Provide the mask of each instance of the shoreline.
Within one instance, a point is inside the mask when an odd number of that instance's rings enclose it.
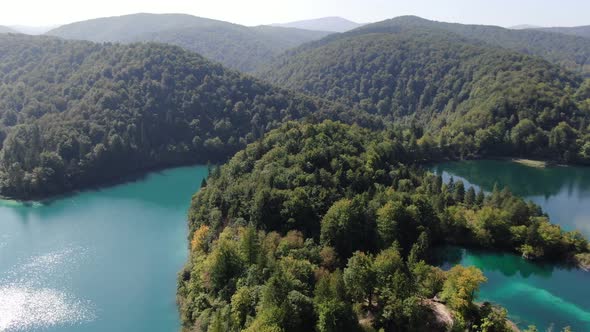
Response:
[[[542,266],[544,265],[569,269],[578,269],[585,272],[590,272],[590,252],[578,253],[570,253],[560,259],[552,258],[545,258],[531,259],[523,257],[522,254],[516,251],[501,249],[487,248],[468,243],[458,243],[448,243],[435,246],[436,249],[447,248],[456,248],[473,251],[477,253],[492,254],[507,254],[519,257],[526,262],[537,265]],[[444,261],[444,256],[435,257],[429,262],[434,265],[441,267]]]
[[[75,195],[85,191],[100,190],[100,189],[136,181],[140,180],[150,173],[183,167],[190,167],[200,165],[220,165],[226,162],[227,159],[211,160],[205,163],[201,160],[196,160],[145,167],[134,170],[119,176],[96,181],[96,183],[90,183],[72,188],[59,193],[35,196],[24,198],[0,195],[0,200],[13,201],[26,204],[45,203]],[[447,157],[436,160],[428,160],[416,161],[415,163],[420,166],[429,165],[447,162],[473,161],[480,160],[493,160],[514,162],[523,165],[537,168],[554,167],[567,167],[571,166],[590,167],[588,164],[578,164],[574,163],[568,164],[560,164],[555,161],[549,160],[539,160],[523,158],[503,156],[486,156],[474,155],[463,158],[451,158]]]
[[[582,254],[577,254],[572,258],[572,262],[580,269],[586,272],[590,272],[590,253],[580,253]]]
[[[49,204],[54,201],[67,198],[73,196],[86,192],[92,191],[96,191],[129,183],[140,181],[144,179],[152,173],[156,173],[179,168],[201,166],[206,167],[209,165],[217,165],[217,163],[211,163],[192,162],[188,163],[182,163],[174,165],[165,165],[157,167],[148,167],[126,174],[120,176],[107,179],[100,183],[86,185],[60,193],[37,196],[32,196],[28,198],[22,198],[0,195],[0,201],[6,202],[10,204],[22,204],[26,205],[45,204]]]

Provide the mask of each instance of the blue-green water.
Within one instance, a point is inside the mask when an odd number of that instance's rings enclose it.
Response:
[[[186,229],[186,213],[192,196],[207,173],[207,168],[202,166],[173,169],[150,174],[141,180],[95,191],[85,192],[44,204],[23,204],[7,201],[0,202],[0,331],[177,331],[180,327],[175,300],[176,276],[187,258]]]
[[[474,265],[481,269],[489,280],[482,288],[478,298],[500,304],[508,309],[510,317],[522,328],[534,323],[542,331],[551,328],[556,332],[565,326],[571,326],[574,331],[590,331],[590,273],[579,270],[545,264],[541,265],[529,262],[516,255],[508,254],[501,254],[457,248],[449,248],[446,253],[446,267],[453,264]],[[467,183],[491,192],[495,182],[501,187],[508,185],[514,193],[531,200],[543,207],[553,221],[568,230],[580,230],[585,236],[590,237],[590,168],[578,167],[566,167],[534,168],[506,161],[466,161],[439,164],[433,167],[433,171],[444,176],[446,182],[452,176],[456,179],[461,179]]]

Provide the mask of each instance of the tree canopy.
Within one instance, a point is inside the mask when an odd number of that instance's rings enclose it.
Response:
[[[509,331],[505,322],[506,312],[489,304],[481,307],[474,304],[475,295],[485,277],[475,268],[456,267],[446,272],[429,264],[435,245],[458,244],[520,253],[526,258],[564,261],[589,251],[588,242],[577,232],[566,232],[550,222],[537,205],[512,195],[508,189],[495,191],[488,195],[467,193],[461,181],[442,182],[442,178],[413,165],[421,156],[415,152],[413,142],[399,130],[374,131],[330,121],[319,124],[288,123],[236,154],[228,163],[212,172],[206,186],[194,195],[189,215],[190,238],[193,242],[189,262],[179,276],[178,296],[184,325],[187,329],[207,330],[222,321],[224,331],[242,330],[251,331],[357,331],[361,328],[422,331],[445,330],[445,326],[436,326],[433,316],[432,298],[437,294],[454,314],[456,327],[468,327],[473,331]],[[233,313],[236,318],[217,320]]]
[[[123,45],[65,41],[54,38],[19,35],[0,35],[0,143],[2,150],[0,157],[0,191],[2,195],[23,198],[46,196],[105,182],[142,170],[194,162],[220,161],[285,121],[320,115],[321,102],[276,88],[208,61],[198,55],[176,47],[157,44],[139,44]]]
[[[555,160],[561,162],[588,162],[590,112],[588,88],[589,83],[578,76],[544,60],[472,40],[448,31],[418,26],[404,29],[388,26],[380,30],[378,25],[364,27],[342,34],[327,37],[319,41],[304,45],[278,58],[259,75],[280,86],[340,102],[371,119],[373,123],[400,123],[421,129],[414,132],[416,141],[440,150],[443,156],[465,157],[486,155],[517,156]]]

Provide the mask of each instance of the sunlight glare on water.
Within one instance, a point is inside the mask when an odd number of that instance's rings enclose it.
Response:
[[[93,320],[95,316],[92,304],[88,301],[78,299],[64,291],[44,286],[49,277],[59,275],[63,264],[71,264],[85,257],[85,252],[84,248],[66,248],[66,249],[37,256],[22,264],[0,274],[0,331],[24,331],[49,327],[60,324],[75,324]]]

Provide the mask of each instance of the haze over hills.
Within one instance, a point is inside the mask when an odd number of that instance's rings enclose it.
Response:
[[[289,28],[271,27],[248,27],[221,21],[203,18],[182,14],[134,14],[125,16],[102,18],[69,24],[49,31],[47,35],[57,36],[65,39],[86,40],[97,42],[160,42],[180,46],[188,50],[194,51],[208,58],[219,62],[231,68],[238,69],[246,72],[255,70],[259,65],[288,49],[309,41],[320,39],[330,33],[322,31],[312,31]]]
[[[445,155],[465,156],[473,153],[477,155],[494,153],[566,160],[590,160],[590,146],[587,124],[590,119],[590,84],[577,75],[539,58],[526,55],[468,38],[437,28],[438,24],[402,25],[401,21],[420,22],[413,18],[404,18],[371,25],[304,45],[280,57],[260,75],[274,84],[340,102],[386,122],[404,122],[423,128],[433,146],[453,145],[455,150],[445,151]]]
[[[58,27],[60,26],[58,25],[42,26],[37,26],[15,25],[11,25],[10,28],[17,31],[21,33],[32,35],[39,35],[44,34],[49,31]]]
[[[533,30],[559,33],[569,35],[582,37],[586,38],[590,38],[590,25],[583,26],[563,27],[545,27],[533,25],[524,24],[510,27],[510,29],[519,30]]]
[[[13,29],[10,28],[5,26],[0,26],[0,33],[19,33]]]
[[[512,30],[496,26],[476,25],[470,25],[432,21],[413,16],[403,16],[364,26],[355,30],[361,33],[373,31],[379,32],[390,31],[409,30],[419,28],[451,32],[464,37],[509,49],[522,53],[542,57],[575,72],[590,76],[590,40],[581,37],[558,34],[537,30]]]
[[[551,32],[555,32],[563,34],[571,35],[576,36],[587,38],[590,38],[590,25],[586,26],[568,27],[559,27],[539,28],[539,30],[541,30]]]
[[[305,20],[286,23],[271,24],[271,26],[286,27],[303,29],[310,30],[326,31],[335,32],[345,32],[359,27],[363,25],[340,17],[326,17],[322,18]]]
[[[509,29],[517,30],[530,29],[535,29],[542,28],[542,27],[534,25],[526,24],[522,24],[520,25],[510,26]]]

